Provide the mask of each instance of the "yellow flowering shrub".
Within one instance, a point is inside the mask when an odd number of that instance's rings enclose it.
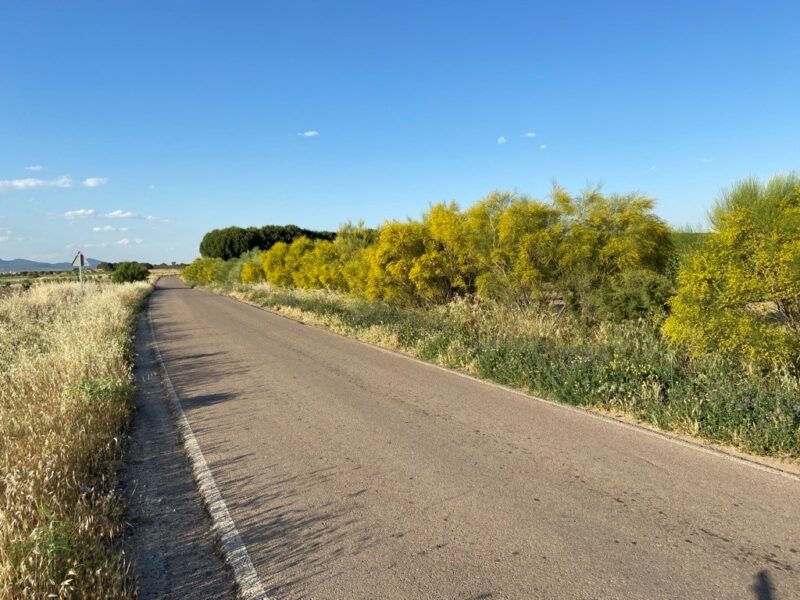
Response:
[[[792,175],[775,177],[765,185],[752,180],[743,181],[725,194],[712,213],[713,232],[703,248],[696,252],[681,268],[678,274],[678,291],[671,303],[671,314],[664,324],[663,332],[670,341],[684,346],[695,355],[711,352],[734,356],[763,365],[780,366],[800,361],[800,220],[800,178]]]

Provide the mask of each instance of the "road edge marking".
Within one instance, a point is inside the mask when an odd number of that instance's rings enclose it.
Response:
[[[716,446],[682,438],[668,432],[655,430],[637,423],[633,423],[584,407],[544,398],[489,380],[480,378],[434,363],[423,360],[401,351],[384,347],[334,331],[322,326],[297,319],[273,309],[234,296],[214,293],[220,297],[229,298],[243,304],[302,325],[306,325],[335,336],[365,345],[379,351],[406,359],[432,368],[513,394],[528,400],[532,400],[558,408],[584,415],[681,446],[724,459],[752,468],[800,482],[800,474],[792,471],[768,464],[747,456],[738,454]]]
[[[212,519],[212,530],[218,539],[225,562],[232,568],[240,597],[244,600],[270,600],[255,569],[250,556],[218,488],[183,409],[178,396],[171,381],[156,338],[149,301],[146,312],[154,352],[170,402],[171,407],[176,417],[178,431],[183,441],[184,450],[189,458],[195,481],[203,501]]]

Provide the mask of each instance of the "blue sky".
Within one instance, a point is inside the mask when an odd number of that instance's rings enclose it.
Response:
[[[333,229],[345,220],[362,218],[370,225],[421,214],[431,202],[455,200],[465,207],[494,189],[513,189],[545,200],[554,179],[574,191],[598,182],[609,192],[643,191],[657,199],[657,212],[674,225],[701,223],[720,189],[747,175],[763,178],[800,167],[800,43],[797,38],[800,2],[429,2],[265,0],[260,2],[134,1],[61,2],[6,2],[0,22],[0,258],[70,259],[79,247],[97,259],[192,260],[202,234],[215,226],[295,223],[303,227]]]

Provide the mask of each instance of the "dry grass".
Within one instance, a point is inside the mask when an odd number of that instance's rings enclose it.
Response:
[[[115,461],[119,458],[123,440],[121,436],[129,418],[132,384],[130,368],[132,316],[152,286],[146,283],[129,285],[87,284],[87,294],[81,297],[77,283],[35,284],[30,290],[0,297],[0,598],[113,598],[134,596],[135,590],[119,545],[121,502],[115,490]]]

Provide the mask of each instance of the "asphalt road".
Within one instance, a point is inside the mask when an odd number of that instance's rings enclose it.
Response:
[[[800,598],[800,482],[570,410],[496,388],[206,292],[189,289],[173,278],[161,280],[150,304],[155,331],[170,376],[201,447],[264,586],[273,598],[460,598],[465,599],[538,598]]]

